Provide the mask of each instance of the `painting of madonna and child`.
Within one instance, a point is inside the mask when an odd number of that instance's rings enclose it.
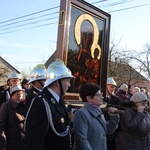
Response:
[[[101,85],[103,75],[107,70],[107,67],[106,68],[105,65],[107,66],[107,62],[108,49],[106,49],[105,41],[106,39],[106,29],[105,21],[101,18],[98,16],[93,16],[87,13],[86,13],[82,10],[77,9],[76,7],[72,7],[71,12],[71,22],[69,36],[68,48],[67,61],[67,66],[72,72],[72,73],[75,77],[76,78],[72,80],[72,85],[68,92],[77,93],[78,93],[78,90],[81,85],[82,84],[86,82],[93,82],[98,84]]]

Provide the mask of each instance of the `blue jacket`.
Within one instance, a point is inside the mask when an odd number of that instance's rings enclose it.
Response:
[[[73,123],[74,133],[75,138],[75,142],[73,148],[73,150],[107,150],[106,139],[106,134],[110,134],[114,132],[118,125],[119,120],[119,116],[117,115],[110,115],[110,121],[108,122],[104,119],[104,115],[97,111],[87,103],[85,103],[83,108],[79,109],[76,113]]]

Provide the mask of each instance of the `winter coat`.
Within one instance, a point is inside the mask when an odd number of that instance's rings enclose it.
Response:
[[[114,105],[119,105],[120,104],[120,100],[118,96],[114,95],[110,95],[108,98],[107,95],[105,101],[107,104]]]
[[[80,109],[76,112],[75,117],[73,121],[73,125],[75,141],[73,148],[73,150],[107,150],[106,139],[106,134],[110,134],[114,132],[114,131],[117,127],[119,119],[118,115],[113,115],[115,116],[110,115],[110,121],[108,122],[105,120],[103,114],[97,111],[87,103],[86,103],[83,108]]]
[[[16,103],[14,100],[10,99],[10,100],[2,104],[0,112],[0,149],[6,147],[6,150],[23,150],[24,146],[23,142],[24,138],[23,126],[24,124],[24,118],[23,114],[24,104],[22,103]]]
[[[25,116],[27,112],[34,97],[37,96],[40,91],[33,86],[32,85],[31,89],[29,89],[27,96],[26,94],[25,108]]]
[[[149,113],[145,111],[144,113],[137,112],[137,110],[136,109],[132,109],[132,107],[135,107],[134,103],[129,101],[126,105],[129,106],[124,109],[124,113],[121,117],[120,129],[117,136],[117,150],[145,150],[146,147],[147,149],[148,141],[148,135],[150,131],[150,117]]]
[[[47,117],[46,108],[43,101],[43,97],[46,100],[50,108],[52,113],[52,117],[51,119],[53,122],[55,128],[58,133],[61,133],[65,131],[68,124],[69,124],[69,120],[68,113],[66,109],[63,99],[61,103],[58,103],[51,93],[49,92],[47,88],[44,88],[42,92],[41,91],[35,99],[32,106],[26,119],[25,130],[25,140],[26,150],[68,150],[70,149],[69,134],[68,134],[64,136],[60,136],[56,135],[52,129]]]
[[[124,91],[121,89],[119,89],[116,94],[116,96],[118,96],[120,100],[120,104],[121,103],[126,100],[129,100],[130,98],[129,94]]]

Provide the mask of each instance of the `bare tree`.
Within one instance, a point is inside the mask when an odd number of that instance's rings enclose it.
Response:
[[[125,78],[127,78],[125,72],[126,70],[128,73],[128,78],[130,73],[131,74],[130,58],[128,57],[131,52],[131,50],[128,50],[118,49],[119,43],[120,45],[121,37],[119,41],[120,42],[115,43],[115,41],[113,38],[110,44],[110,47],[108,59],[109,63],[108,61],[108,75],[110,76],[114,76],[118,78],[121,74],[122,71],[123,73]],[[124,79],[123,77],[122,80]]]
[[[21,72],[22,76],[22,78],[26,78],[29,79],[30,77],[31,72],[32,68],[31,66],[27,66],[29,67],[24,67]]]
[[[137,72],[144,73],[146,78],[149,79],[150,79],[150,44],[147,43],[145,46],[145,48],[139,52],[135,51],[134,52],[129,58],[133,61],[135,65],[135,69],[139,71]]]
[[[141,74],[141,72],[148,72],[146,73],[150,75],[149,68],[149,59],[150,49],[149,49],[145,52],[140,53],[134,50],[130,50],[124,49],[126,50],[120,49],[118,49],[118,48],[120,41],[116,44],[113,39],[111,42],[108,59],[108,76],[112,76],[115,77],[115,78],[119,84],[120,84],[124,83],[129,84],[132,82],[132,84],[135,84],[142,80],[146,80]],[[144,56],[142,55],[146,55],[146,60],[144,60]],[[148,44],[147,47],[149,48]],[[142,56],[143,58],[143,59],[141,58]]]

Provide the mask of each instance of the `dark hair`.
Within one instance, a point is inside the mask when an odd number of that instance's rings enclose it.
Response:
[[[23,79],[22,82],[22,86],[23,86],[29,82],[29,80],[27,79]]]
[[[85,83],[82,85],[81,86],[79,90],[79,94],[83,102],[87,102],[87,101],[86,97],[89,96],[91,96],[91,98],[94,97],[95,93],[98,93],[96,92],[100,90],[100,86],[94,83],[90,82],[86,83]]]

